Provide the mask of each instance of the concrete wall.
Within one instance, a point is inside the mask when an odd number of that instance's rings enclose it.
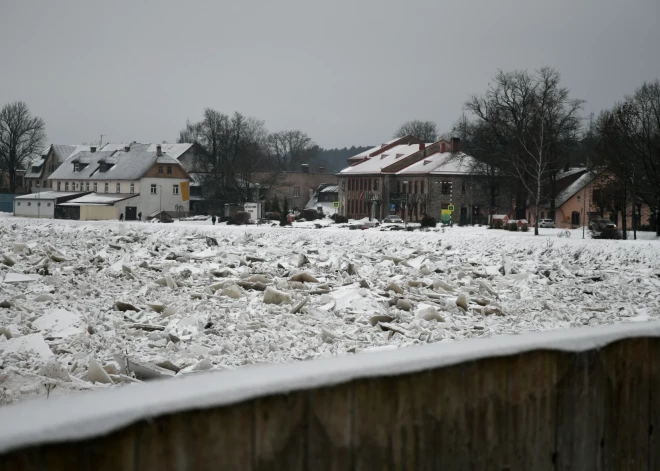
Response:
[[[55,204],[55,200],[41,200],[33,199],[27,200],[14,199],[14,215],[22,217],[43,218],[54,218]]]
[[[536,348],[530,346],[530,336],[518,336],[517,345],[528,345],[524,352],[466,359],[439,367],[428,366],[438,358],[417,361],[406,373],[396,372],[419,352],[434,346],[382,354],[389,364],[377,368],[379,353],[362,361],[362,374],[349,381],[338,381],[338,365],[359,361],[360,356],[290,365],[269,365],[278,373],[269,375],[255,366],[249,384],[283,383],[278,394],[258,392],[256,397],[241,401],[236,393],[228,394],[233,400],[221,407],[201,406],[210,401],[209,396],[185,410],[160,415],[156,387],[169,391],[168,408],[177,402],[171,394],[172,383],[155,383],[148,393],[134,398],[153,403],[145,417],[99,438],[86,438],[80,418],[70,421],[80,427],[62,439],[56,423],[48,422],[57,443],[19,448],[0,456],[0,471],[111,469],[144,470],[284,469],[289,470],[597,470],[660,470],[660,342],[657,323],[632,327],[638,334],[577,340],[572,332],[562,332],[554,347],[539,341]],[[293,369],[306,370],[307,363],[324,368],[331,364],[325,385],[318,371],[305,380],[302,388]],[[192,394],[180,382],[195,383],[210,395],[213,374],[202,379],[185,378],[177,382],[183,394]],[[47,412],[48,403],[27,405],[35,418]],[[102,396],[106,402],[122,395],[128,409],[135,410],[125,392],[112,391],[116,394]],[[450,347],[466,352],[473,351],[477,342],[467,345],[461,342]],[[90,409],[95,420],[104,420],[101,405],[100,410]],[[30,441],[29,427],[21,426],[24,441]],[[241,372],[219,374],[236,381]],[[7,433],[3,440],[15,440],[16,432]],[[18,409],[6,419],[29,412]],[[622,326],[608,326],[608,333]],[[572,351],[571,342],[582,347]]]
[[[80,205],[80,220],[111,220],[118,219],[119,215],[119,211],[117,207],[112,206],[90,205]]]

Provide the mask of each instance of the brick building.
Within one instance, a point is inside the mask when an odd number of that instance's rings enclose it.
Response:
[[[361,159],[348,159],[354,164],[339,172],[339,198],[342,215],[357,219],[367,217],[380,219],[388,215],[395,214],[412,221],[421,219],[426,213],[439,220],[443,209],[447,209],[451,203],[455,208],[451,217],[453,223],[487,223],[489,215],[499,211],[510,212],[512,197],[497,187],[494,202],[482,176],[471,172],[471,157],[461,152],[459,139],[453,137],[451,141],[443,140],[430,144],[415,142],[385,146],[373,152],[364,153]]]
[[[286,197],[290,209],[304,209],[314,194],[317,188],[323,184],[337,184],[338,180],[338,176],[330,173],[326,173],[324,167],[319,167],[315,169],[310,169],[309,165],[303,164],[299,171],[275,172],[257,172],[254,177],[254,182],[260,184],[262,197],[266,197],[271,200],[276,195],[281,205]]]

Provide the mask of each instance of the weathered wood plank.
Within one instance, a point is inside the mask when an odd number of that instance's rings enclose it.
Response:
[[[649,451],[648,429],[650,420],[650,364],[648,360],[650,351],[648,339],[637,339],[633,341],[619,341],[605,347],[600,353],[604,368],[605,376],[604,390],[605,394],[605,422],[603,443],[604,470],[647,470]]]
[[[528,469],[538,471],[546,470],[551,471],[555,470],[557,396],[556,392],[557,380],[557,363],[559,354],[557,352],[539,351],[506,358],[510,362],[507,410],[507,440],[511,445],[507,462],[509,470]],[[492,437],[493,441],[498,441],[498,437]]]
[[[649,443],[649,461],[648,470],[655,470],[660,469],[660,339],[650,338],[649,357],[649,363],[651,375],[650,394],[649,402],[650,404],[650,421],[648,429]]]
[[[597,350],[578,353],[561,353],[558,360],[559,379],[557,385],[557,412],[556,426],[557,445],[557,471],[601,470],[603,465],[603,450],[605,410],[604,392],[605,376],[603,366]]]
[[[341,471],[351,469],[352,465],[353,398],[354,390],[354,382],[342,385],[309,391],[307,399],[309,410],[307,416],[307,449],[308,461],[306,468],[320,471],[327,470]]]
[[[307,425],[306,415],[307,411],[307,393],[303,391],[284,395],[271,396],[254,400],[254,469],[261,470],[284,469],[293,471],[306,469],[307,457],[306,437]]]

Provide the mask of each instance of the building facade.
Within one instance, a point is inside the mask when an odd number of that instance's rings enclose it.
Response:
[[[510,195],[505,194],[504,188],[488,188],[486,178],[471,171],[471,158],[460,151],[460,140],[453,137],[452,141],[442,140],[428,145],[423,143],[399,144],[371,152],[360,160],[353,159],[354,164],[338,173],[341,214],[353,219],[370,218],[381,219],[389,215],[397,215],[408,221],[418,221],[426,214],[440,220],[443,211],[454,207],[451,217],[451,222],[467,224],[486,224],[490,214],[500,211],[508,212],[511,207]]]
[[[137,219],[139,214],[144,219],[157,212],[165,211],[175,218],[189,214],[189,176],[177,159],[167,156],[158,145],[154,152],[148,151],[148,145],[142,144],[127,145],[121,150],[97,151],[93,148],[88,151],[75,153],[49,176],[49,181],[56,192],[79,192],[81,198],[70,200],[62,208],[63,217],[75,217],[81,210],[72,209],[76,206],[112,206],[116,208],[117,217],[122,217],[127,220]]]

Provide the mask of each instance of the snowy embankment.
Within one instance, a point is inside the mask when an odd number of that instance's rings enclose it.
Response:
[[[281,362],[507,334],[580,326],[660,319],[660,241],[654,240],[624,242],[575,239],[558,239],[554,230],[541,230],[545,237],[476,228],[453,228],[443,232],[393,232],[295,228],[211,226],[205,222],[154,224],[62,221],[1,218],[0,227],[0,405],[37,395],[50,395],[204,371],[230,369],[261,362]]]

